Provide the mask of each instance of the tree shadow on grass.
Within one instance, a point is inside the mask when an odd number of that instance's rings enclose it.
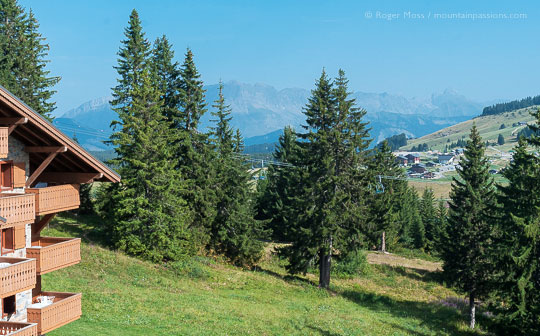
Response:
[[[457,310],[434,303],[426,303],[411,301],[404,301],[396,300],[384,295],[379,295],[367,292],[347,290],[341,293],[342,297],[373,311],[389,314],[398,318],[411,318],[422,321],[421,325],[439,334],[460,335],[479,335],[474,331],[463,331],[458,328],[458,323],[464,322],[464,316]],[[402,325],[392,325],[414,335],[426,335],[426,334]]]
[[[55,217],[48,226],[48,229],[55,229],[64,232],[70,236],[81,238],[82,241],[88,244],[96,244],[105,247],[110,247],[110,241],[107,237],[101,225],[99,225],[102,221],[98,215],[87,215],[81,216],[69,212],[65,212],[60,215]]]
[[[308,329],[309,329],[318,334],[326,336],[340,336],[342,335],[338,333],[334,333],[330,331],[322,329],[322,328],[315,326],[309,325],[305,327]]]
[[[423,269],[402,266],[380,265],[376,265],[386,274],[390,273],[394,273],[417,281],[430,282],[435,282],[440,284],[444,283],[441,271],[430,271]]]
[[[300,283],[309,285],[317,287],[318,285],[312,281],[306,278],[298,277],[300,276],[286,274],[284,275],[271,270],[266,269],[258,267],[253,270],[257,272],[269,275],[281,280],[291,283]]]

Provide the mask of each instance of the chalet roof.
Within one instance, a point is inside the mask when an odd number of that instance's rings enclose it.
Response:
[[[408,160],[408,158],[404,156],[400,155],[396,157],[398,158],[396,159],[404,160]]]
[[[36,112],[0,85],[0,127],[9,127],[10,135],[24,144],[29,155],[30,161],[30,173],[34,171],[48,158],[53,158],[37,179],[36,182],[82,183],[93,181],[120,182],[120,176],[114,171],[89,153]]]
[[[407,154],[407,157],[420,158],[420,154],[416,153],[411,153]]]

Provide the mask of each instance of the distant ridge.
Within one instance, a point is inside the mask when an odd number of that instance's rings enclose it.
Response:
[[[536,105],[540,105],[540,95],[536,95],[538,96],[524,98],[520,100],[515,100],[508,102],[495,104],[484,108],[482,114],[482,116],[490,115],[494,115],[529,107]]]
[[[404,133],[409,137],[419,137],[479,115],[486,104],[473,101],[454,91],[448,89],[441,93],[434,94],[426,98],[407,98],[403,96],[389,93],[354,92],[352,96],[356,99],[357,106],[364,108],[367,112],[365,120],[370,122],[371,134],[375,144],[392,135]],[[250,84],[231,81],[224,84],[224,95],[232,110],[232,127],[239,129],[246,140],[246,146],[275,143],[284,127],[290,125],[300,132],[306,118],[302,111],[310,95],[310,90],[298,88],[277,89],[269,85],[259,83]],[[112,132],[110,125],[111,121],[117,119],[117,115],[109,104],[110,96],[92,100],[62,114],[57,119],[57,126],[71,136],[76,136],[82,145],[92,150],[106,150],[111,148],[103,143]],[[206,85],[206,99],[210,113],[212,103],[217,97],[219,85]],[[203,131],[210,126],[213,118],[209,112],[202,117],[200,126]]]

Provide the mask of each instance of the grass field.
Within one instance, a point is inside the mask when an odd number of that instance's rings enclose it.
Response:
[[[331,291],[321,290],[316,287],[316,275],[292,277],[285,273],[282,262],[274,258],[269,245],[267,255],[256,270],[244,270],[210,259],[201,257],[170,267],[144,262],[110,250],[100,245],[99,235],[90,219],[78,220],[74,217],[64,216],[54,222],[43,234],[57,236],[78,236],[83,238],[82,251],[83,260],[80,264],[45,275],[43,281],[44,290],[83,292],[83,318],[48,334],[52,336],[77,335],[481,335],[482,331],[468,332],[465,315],[453,307],[461,301],[456,293],[440,284],[436,270],[440,264],[390,255],[369,254],[371,266],[369,273],[350,279],[338,279],[334,276]]]
[[[522,109],[497,115],[478,117],[443,129],[434,133],[415,139],[409,140],[406,146],[403,147],[399,150],[408,150],[413,146],[425,143],[434,150],[443,151],[445,146],[462,138],[468,138],[473,123],[475,123],[484,141],[496,142],[499,134],[502,134],[505,139],[505,145],[495,147],[502,151],[508,151],[516,145],[515,134],[525,126],[520,126],[512,127],[512,124],[520,122],[531,122],[535,119],[528,112],[538,107],[530,107],[532,108]],[[506,128],[500,129],[501,124],[505,124]],[[496,155],[496,150],[492,152]]]

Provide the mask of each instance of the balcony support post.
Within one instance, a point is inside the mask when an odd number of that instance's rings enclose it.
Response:
[[[40,275],[36,275],[36,284],[34,288],[32,290],[32,300],[33,300],[38,296],[39,296],[42,291],[42,276]]]
[[[32,226],[32,242],[33,242],[39,239],[41,231],[43,230],[46,225],[50,223],[51,220],[55,217],[56,213],[51,213],[53,214],[48,214],[43,216],[38,220],[37,218],[35,222]]]

